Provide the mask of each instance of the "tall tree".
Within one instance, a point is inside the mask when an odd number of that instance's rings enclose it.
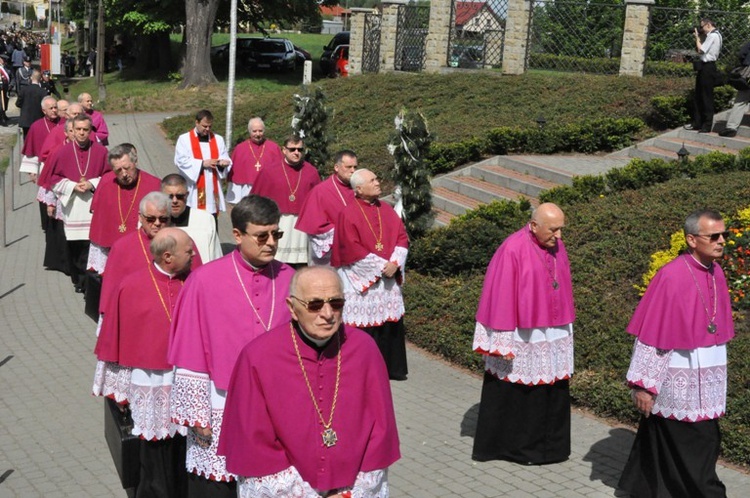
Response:
[[[185,54],[182,62],[181,71],[183,78],[181,88],[206,86],[217,81],[212,71],[210,58],[211,38],[219,4],[219,0],[185,0],[185,14],[186,20],[184,36],[185,48]]]

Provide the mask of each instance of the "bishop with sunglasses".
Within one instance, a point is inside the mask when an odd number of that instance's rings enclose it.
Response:
[[[231,212],[232,231],[237,246],[235,250],[192,273],[180,295],[173,318],[168,358],[170,363],[176,367],[175,381],[171,399],[172,418],[176,423],[188,427],[187,462],[189,496],[212,497],[236,497],[235,474],[226,467],[224,458],[216,453],[219,442],[223,439],[222,424],[227,390],[232,369],[242,348],[251,341],[280,325],[289,322],[290,313],[285,303],[286,293],[294,271],[290,266],[275,260],[278,244],[285,235],[279,228],[280,213],[277,205],[270,199],[253,194],[240,200]],[[276,393],[284,397],[283,390]]]
[[[728,233],[720,213],[710,210],[701,210],[688,215],[684,227],[688,250],[660,269],[654,277],[639,304],[626,330],[636,338],[627,377],[634,405],[642,416],[633,446],[618,486],[632,495],[642,497],[673,496],[726,496],[726,489],[715,471],[721,440],[719,421],[726,411],[727,371],[727,343],[735,336],[729,292],[723,271],[716,261],[722,257]]]
[[[285,302],[291,318],[247,345],[239,355],[230,381],[219,453],[226,456],[227,470],[238,475],[238,497],[243,498],[290,496],[305,498],[331,497],[342,498],[358,497],[385,498],[388,494],[387,468],[400,458],[398,435],[386,367],[375,343],[365,332],[343,324],[342,313],[345,302],[341,280],[333,269],[326,267],[305,267],[294,275]]]

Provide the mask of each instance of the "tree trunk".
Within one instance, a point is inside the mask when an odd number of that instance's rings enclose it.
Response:
[[[196,87],[203,87],[218,82],[212,70],[210,59],[211,37],[218,7],[219,0],[185,0],[186,20],[185,30],[186,50],[181,70],[183,77],[181,88]]]

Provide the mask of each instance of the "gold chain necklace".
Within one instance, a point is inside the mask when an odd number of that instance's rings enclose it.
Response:
[[[86,175],[89,167],[91,155],[91,148],[89,147],[86,165],[85,169],[82,173],[80,162],[78,158],[78,151],[74,148],[74,155],[76,162],[77,168],[79,172],[80,176],[79,182],[85,181],[87,180]],[[75,141],[74,143],[76,148],[82,148]]]
[[[378,219],[379,231],[379,235],[376,235],[374,230],[365,212],[360,203],[355,201],[363,215],[366,222],[376,240],[375,248],[377,252],[381,252],[384,248],[382,243],[383,233],[383,229],[381,217],[379,208],[375,207],[377,213]]]
[[[160,290],[153,271],[151,263],[148,267],[151,278],[159,298],[167,317],[169,322],[172,323],[172,317]],[[184,281],[180,281],[181,287],[184,286]],[[170,306],[171,304],[171,298],[170,300]]]
[[[717,312],[717,301],[716,280],[715,274],[712,272],[713,287],[714,291],[713,314],[711,314],[698,283],[697,279],[687,259],[683,259],[690,272],[699,294],[706,316],[709,321],[707,328],[708,333],[712,334],[716,333],[717,327],[715,323],[715,320]]]
[[[295,194],[299,188],[301,180],[302,173],[302,169],[305,167],[303,162],[302,166],[299,171],[298,179],[296,187],[292,190],[291,184],[288,176],[286,171],[285,162],[287,161],[283,161],[281,166],[290,192],[289,201],[294,202],[296,198]]]
[[[234,252],[232,254],[232,260],[237,278],[245,295],[247,300],[259,321],[264,328],[266,332],[268,332],[273,322],[273,318],[275,307],[276,286],[274,270],[273,269],[273,261],[269,264],[271,273],[272,287],[272,299],[271,310],[269,316],[268,324],[264,323],[247,291],[240,275]]]
[[[121,222],[118,228],[120,233],[124,233],[127,229],[126,224],[127,218],[133,207],[136,200],[141,178],[139,173],[134,194],[130,206],[124,216],[122,215],[121,202],[121,197],[120,199],[121,192],[121,188],[118,187],[118,212]]]
[[[337,442],[337,434],[331,427],[335,410],[340,382],[341,364],[341,341],[340,337],[341,331],[337,331],[337,343],[338,347],[336,380],[334,392],[330,414],[328,422],[326,423],[321,410],[316,400],[307,374],[302,359],[297,342],[294,327],[290,321],[290,329],[293,343],[299,364],[302,371],[307,388],[321,423],[324,428],[321,434],[325,447],[333,447]]]
[[[557,262],[556,258],[552,257],[553,261],[553,267],[551,270],[545,258],[534,249],[531,251],[534,252],[540,260],[545,268],[552,281],[552,286],[555,291],[559,288],[559,284],[557,280]],[[533,246],[538,246],[531,237],[535,236],[529,231],[529,239]],[[543,249],[546,253],[551,255],[547,249]]]
[[[143,242],[143,238],[139,232],[138,234],[138,238],[143,252],[144,258],[145,256],[147,266],[151,265],[151,259],[148,254],[145,248],[145,246]]]
[[[256,171],[259,171],[261,169],[261,165],[260,161],[262,158],[264,153],[266,142],[264,141],[262,146],[261,149],[260,156],[256,156],[252,146],[253,143],[252,140],[248,139],[249,143],[249,149],[253,156],[256,161],[255,166]]]

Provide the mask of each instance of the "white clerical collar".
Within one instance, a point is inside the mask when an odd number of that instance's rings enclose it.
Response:
[[[326,339],[317,339],[313,338],[306,333],[302,328],[301,326],[298,326],[298,329],[303,336],[318,347],[322,347],[328,343],[332,338],[333,336]]]
[[[164,275],[168,276],[171,280],[175,276],[171,274],[166,271],[159,266],[159,264],[154,261],[154,266],[157,270],[158,271]]]

